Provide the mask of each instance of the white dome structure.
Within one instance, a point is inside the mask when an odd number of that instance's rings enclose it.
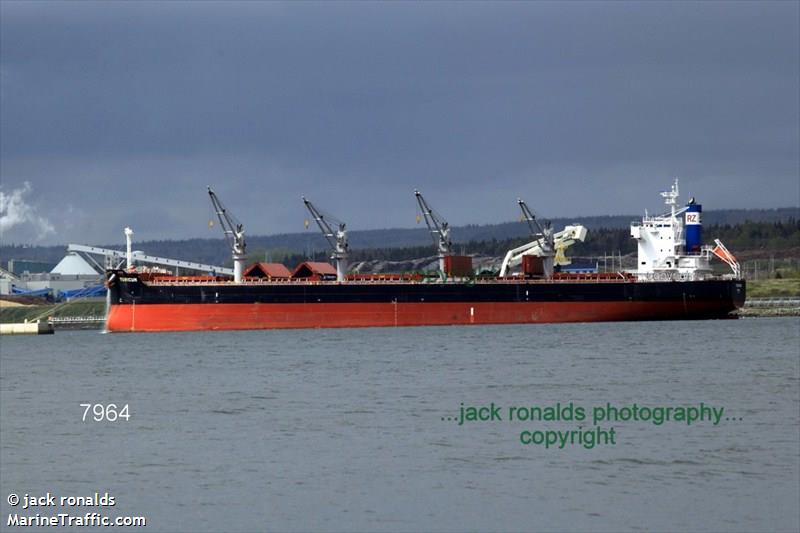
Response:
[[[98,272],[82,257],[75,253],[69,253],[51,270],[51,274],[70,275],[98,275]]]

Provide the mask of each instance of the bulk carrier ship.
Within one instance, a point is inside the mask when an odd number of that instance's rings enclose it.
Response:
[[[560,272],[559,267],[569,262],[562,250],[586,237],[586,229],[576,224],[554,234],[549,225],[541,226],[522,200],[518,201],[532,232],[532,242],[508,252],[497,276],[472,276],[471,258],[452,254],[449,227],[416,190],[417,201],[439,252],[439,274],[433,278],[420,275],[369,275],[347,274],[348,247],[346,226],[323,214],[304,198],[305,205],[331,245],[336,269],[325,263],[303,263],[291,274],[284,266],[259,263],[245,269],[244,227],[226,210],[210,187],[208,192],[233,254],[233,276],[181,276],[150,272],[135,268],[128,228],[127,267],[106,270],[109,299],[107,330],[111,332],[134,332],[306,328],[503,324],[727,318],[745,302],[745,285],[738,262],[718,239],[713,247],[702,243],[701,206],[693,200],[679,209],[677,179],[669,191],[661,192],[669,211],[659,216],[647,216],[631,225],[631,235],[638,243],[637,269],[633,271],[583,274]],[[730,266],[729,274],[714,274],[710,262],[715,257]]]

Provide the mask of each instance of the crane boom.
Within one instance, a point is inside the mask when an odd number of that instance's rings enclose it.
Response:
[[[568,260],[563,257],[563,250],[577,241],[584,241],[586,234],[586,229],[580,225],[570,225],[560,232],[554,234],[550,222],[546,221],[543,228],[523,199],[518,198],[518,203],[534,240],[521,246],[508,251],[501,265],[500,276],[505,276],[510,267],[518,265],[522,260],[522,255],[534,255],[542,258],[546,277],[552,276],[554,264],[569,264]],[[556,253],[556,249],[559,249],[560,257]]]
[[[452,251],[452,243],[450,239],[450,230],[448,222],[430,208],[419,190],[414,190],[415,195],[434,243],[437,248],[440,264],[440,269],[443,275],[445,274],[445,257],[451,255]]]
[[[580,225],[567,225],[563,230],[552,235],[554,244],[550,251],[546,252],[540,245],[540,240],[533,241],[508,251],[502,263],[499,275],[503,277],[507,275],[509,268],[513,267],[521,263],[523,255],[533,255],[545,258],[550,263],[545,265],[546,272],[552,273],[552,265],[556,263],[560,265],[569,264],[569,259],[559,261],[558,256],[553,253],[553,249],[562,251],[573,244],[584,241],[587,233],[586,227]]]
[[[530,229],[531,235],[535,237],[537,236],[537,229],[539,236],[544,236],[545,232],[539,223],[534,214],[527,205],[525,201],[518,197],[518,203],[522,211],[524,217]],[[534,223],[536,227],[534,230]]]
[[[303,195],[302,199],[306,207],[319,227],[323,235],[329,244],[332,250],[331,259],[336,262],[337,277],[337,281],[344,281],[348,267],[347,262],[349,247],[347,240],[347,235],[346,224],[330,215],[326,216],[321,212],[307,199]],[[338,227],[335,231],[328,222],[328,219]]]
[[[525,201],[518,197],[518,204],[529,227],[531,235],[535,240],[531,243],[532,247],[538,247],[539,255],[545,257],[550,257],[554,255],[553,252],[554,248],[553,233],[549,222],[545,222],[545,228],[542,228],[531,209],[527,205]]]
[[[238,283],[242,281],[242,275],[246,258],[246,247],[244,229],[243,224],[234,216],[228,212],[216,194],[209,185],[208,190],[209,196],[218,218],[226,239],[231,249],[234,266],[234,282]]]

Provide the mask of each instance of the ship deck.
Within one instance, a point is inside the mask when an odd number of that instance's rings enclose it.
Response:
[[[547,279],[543,278],[512,277],[500,278],[454,278],[446,280],[432,279],[399,279],[391,277],[361,278],[349,279],[344,281],[305,279],[244,279],[238,283],[231,280],[210,279],[203,277],[190,278],[186,277],[178,278],[157,277],[152,279],[140,279],[145,285],[156,286],[286,286],[296,286],[300,285],[313,286],[368,285],[418,286],[423,285],[439,286],[454,285],[488,285],[530,284],[591,283],[624,283],[639,282],[633,275],[622,273],[586,275],[562,275]]]

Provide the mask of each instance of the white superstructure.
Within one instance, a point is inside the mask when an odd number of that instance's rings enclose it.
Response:
[[[734,276],[739,277],[739,264],[719,240],[715,240],[717,247],[700,245],[701,211],[693,199],[684,207],[678,208],[679,185],[677,177],[670,190],[660,192],[670,212],[656,216],[645,215],[640,223],[631,223],[631,236],[637,240],[638,248],[637,268],[634,272],[640,281],[700,280],[709,276],[712,271],[710,264],[712,256],[718,257],[731,266]],[[691,246],[687,247],[687,236],[691,231]]]

